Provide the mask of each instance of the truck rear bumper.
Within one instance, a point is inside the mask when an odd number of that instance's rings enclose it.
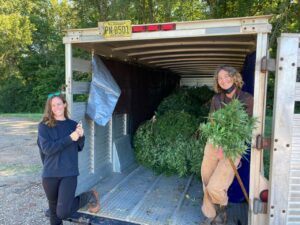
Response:
[[[74,223],[88,225],[137,225],[139,224],[129,222],[112,219],[96,216],[79,212],[76,212],[76,213],[72,215],[73,216],[69,218],[65,221],[68,221]]]

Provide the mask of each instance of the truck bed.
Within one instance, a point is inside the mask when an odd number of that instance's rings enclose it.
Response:
[[[122,173],[113,173],[109,176],[101,180],[95,187],[100,194],[100,199],[101,209],[97,216],[133,222],[139,224],[163,225],[167,224],[174,225],[193,225],[198,224],[203,218],[200,207],[202,203],[202,185],[198,178],[192,176],[184,178],[180,178],[176,176],[157,175],[150,170],[140,166],[134,166]],[[228,224],[233,224],[246,225],[247,221],[248,207],[246,203],[230,203],[228,207]],[[86,210],[80,210],[84,213],[88,213]]]

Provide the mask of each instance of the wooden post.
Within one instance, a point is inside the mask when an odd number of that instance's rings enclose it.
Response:
[[[239,183],[243,193],[248,204],[249,206],[249,198],[247,192],[241,179],[235,165],[234,164],[232,160],[233,159],[229,159],[229,161],[234,172],[237,179]]]

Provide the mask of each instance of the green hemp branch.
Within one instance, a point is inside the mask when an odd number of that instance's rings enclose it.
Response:
[[[199,128],[203,136],[207,138],[210,143],[217,147],[221,147],[223,150],[224,156],[233,160],[240,156],[243,156],[246,152],[248,147],[246,143],[251,143],[252,131],[255,127],[257,119],[248,115],[244,109],[242,104],[238,99],[234,99],[229,103],[222,108],[212,113],[209,117],[207,123],[201,123]]]

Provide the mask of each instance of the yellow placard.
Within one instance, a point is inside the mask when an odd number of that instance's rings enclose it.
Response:
[[[126,20],[124,21],[115,21],[99,22],[98,26],[100,31],[100,35],[101,35],[106,38],[123,37],[130,37],[132,33],[131,22],[130,20]]]

